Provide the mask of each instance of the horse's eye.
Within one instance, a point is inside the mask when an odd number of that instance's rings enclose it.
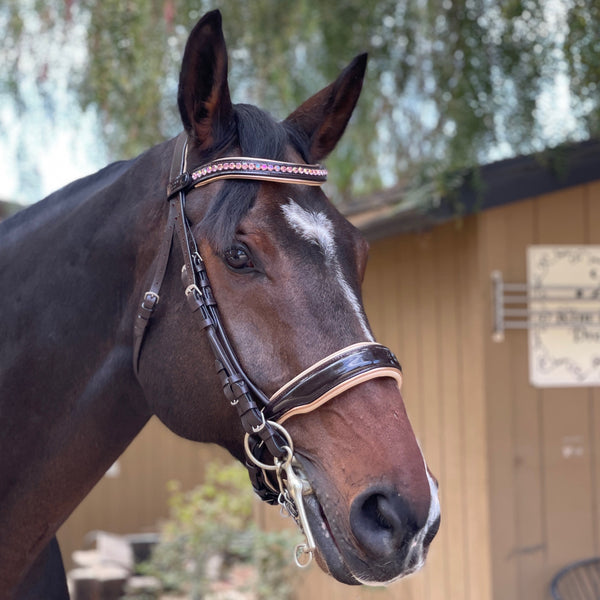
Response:
[[[254,267],[249,251],[244,245],[236,245],[225,250],[224,257],[226,262],[229,267],[237,271],[248,271],[253,269]]]

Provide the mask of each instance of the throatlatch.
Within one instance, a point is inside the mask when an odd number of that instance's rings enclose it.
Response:
[[[395,356],[387,347],[371,342],[363,342],[346,347],[323,359],[295,377],[269,398],[253,382],[241,366],[223,326],[204,263],[185,214],[186,191],[222,179],[268,180],[291,184],[319,186],[327,179],[327,171],[320,165],[310,165],[247,157],[225,157],[187,171],[187,134],[181,133],[176,140],[167,195],[170,206],[165,234],[159,250],[152,281],[141,302],[134,328],[133,366],[137,375],[144,336],[151,318],[160,299],[159,292],[165,275],[174,237],[178,238],[184,261],[181,274],[187,302],[207,336],[215,359],[215,367],[226,397],[236,409],[245,433],[244,445],[247,457],[246,465],[255,491],[261,499],[271,504],[278,504],[294,519],[307,539],[295,549],[295,561],[300,566],[308,566],[316,549],[304,507],[304,496],[312,493],[309,483],[295,462],[293,441],[282,423],[292,416],[312,411],[350,388],[377,377],[392,377],[401,385],[401,368]]]

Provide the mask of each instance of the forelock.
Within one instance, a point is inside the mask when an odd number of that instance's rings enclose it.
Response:
[[[234,143],[239,147],[242,156],[279,160],[285,160],[286,147],[290,145],[308,162],[307,145],[298,132],[292,129],[285,122],[281,123],[276,121],[267,113],[252,105],[238,104],[233,107],[237,133],[237,138]],[[227,180],[211,203],[201,226],[201,235],[207,239],[216,252],[224,250],[233,239],[240,222],[253,206],[259,190],[260,182],[233,180]]]

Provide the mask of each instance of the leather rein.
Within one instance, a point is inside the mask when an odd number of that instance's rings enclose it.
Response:
[[[219,159],[191,170],[187,169],[187,136],[184,131],[176,140],[167,194],[169,211],[165,233],[159,249],[150,286],[143,295],[134,324],[133,368],[138,376],[140,357],[145,333],[160,299],[159,292],[165,275],[174,237],[178,239],[183,256],[182,279],[187,302],[207,337],[215,359],[215,367],[227,399],[236,410],[245,433],[246,466],[255,491],[261,499],[271,504],[280,504],[296,521],[307,541],[296,548],[295,558],[298,566],[306,566],[312,558],[316,546],[304,510],[303,496],[312,492],[309,484],[297,468],[292,439],[281,423],[295,415],[310,412],[347,390],[366,381],[380,377],[391,377],[401,385],[401,368],[394,354],[385,346],[372,342],[356,343],[322,359],[292,379],[269,398],[254,384],[241,365],[225,331],[202,258],[185,214],[186,191],[221,179],[265,180],[304,185],[320,186],[326,179],[327,171],[321,166],[242,157],[231,157]]]

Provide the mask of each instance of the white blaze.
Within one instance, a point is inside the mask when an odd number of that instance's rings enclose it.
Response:
[[[285,218],[294,231],[307,241],[316,245],[320,248],[324,255],[326,263],[331,266],[343,293],[355,314],[368,341],[374,341],[369,329],[361,306],[354,292],[344,277],[337,254],[333,229],[333,225],[324,213],[305,209],[300,206],[290,198],[289,204],[283,205],[282,210]]]

